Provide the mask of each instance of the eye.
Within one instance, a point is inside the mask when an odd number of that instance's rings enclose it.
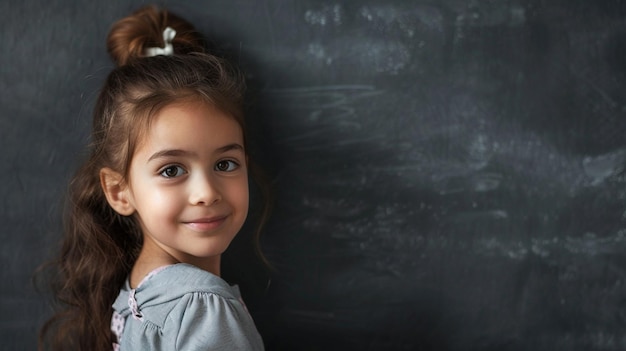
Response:
[[[159,174],[164,177],[167,178],[171,178],[178,177],[186,173],[186,171],[180,166],[173,165],[165,167],[161,170]]]
[[[225,172],[231,172],[239,168],[239,164],[237,162],[230,160],[222,160],[224,161],[220,161],[215,165],[215,169],[216,171]]]

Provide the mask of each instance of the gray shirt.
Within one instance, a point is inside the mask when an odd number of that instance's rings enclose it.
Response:
[[[183,350],[187,351],[226,350],[264,350],[263,342],[240,296],[238,288],[229,286],[223,279],[189,264],[176,264],[163,268],[143,281],[136,289],[131,289],[127,281],[113,305],[115,317],[123,321],[119,350]]]

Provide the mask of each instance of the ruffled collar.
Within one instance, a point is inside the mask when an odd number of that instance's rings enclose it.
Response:
[[[189,264],[181,263],[158,268],[143,279],[136,289],[131,289],[128,278],[112,306],[124,319],[131,313],[141,316],[141,310],[178,299],[187,293],[202,292],[209,292],[230,299],[241,299],[238,286],[231,286],[220,277]],[[131,298],[135,299],[134,303],[130,303]]]

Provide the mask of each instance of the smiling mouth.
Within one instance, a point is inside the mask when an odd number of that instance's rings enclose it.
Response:
[[[208,218],[196,219],[189,221],[182,222],[187,226],[196,231],[203,231],[201,232],[208,231],[214,229],[218,227],[226,220],[227,216],[219,216],[221,217]]]

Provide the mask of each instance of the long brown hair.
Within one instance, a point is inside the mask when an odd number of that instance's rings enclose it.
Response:
[[[100,184],[99,171],[106,166],[126,176],[138,141],[146,131],[153,116],[166,106],[182,99],[196,99],[211,104],[234,118],[245,132],[243,114],[244,80],[239,71],[220,58],[205,53],[202,39],[191,25],[179,17],[155,7],[146,7],[113,24],[107,40],[108,50],[118,67],[109,74],[95,105],[89,157],[70,182],[65,211],[65,231],[60,256],[53,264],[55,275],[52,279],[52,288],[61,308],[42,328],[39,340],[39,349],[111,350],[113,340],[110,330],[111,306],[135,262],[142,244],[142,238],[139,227],[133,218],[121,216],[109,207]],[[144,57],[143,52],[148,47],[164,47],[162,33],[167,26],[177,31],[173,42],[175,55]]]

